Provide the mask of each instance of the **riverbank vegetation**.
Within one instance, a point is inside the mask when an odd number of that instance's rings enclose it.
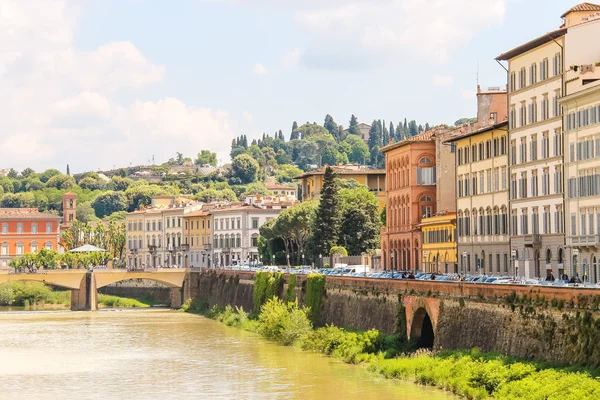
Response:
[[[68,307],[71,303],[71,292],[67,290],[54,289],[40,282],[32,282],[12,281],[0,284],[0,306],[19,306],[23,307],[52,305]],[[149,307],[158,303],[152,296],[146,296],[136,299],[126,298],[103,294],[99,294],[98,299],[99,307],[110,308],[134,308]]]
[[[283,345],[291,345],[337,358],[347,363],[364,365],[371,371],[387,378],[408,380],[419,384],[435,386],[469,399],[520,399],[575,400],[600,398],[600,383],[596,377],[600,374],[597,370],[574,367],[567,368],[541,363],[520,360],[494,353],[482,353],[478,349],[459,351],[435,351],[418,349],[418,345],[401,334],[390,336],[373,329],[365,332],[355,332],[333,326],[313,328],[310,310],[304,307],[299,307],[297,301],[286,303],[274,297],[261,306],[259,315],[250,315],[242,309],[229,307],[208,309],[208,304],[189,300],[183,307],[184,311],[199,313],[230,326],[254,332]]]

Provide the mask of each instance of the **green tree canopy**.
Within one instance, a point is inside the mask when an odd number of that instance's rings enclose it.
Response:
[[[242,154],[237,156],[233,159],[232,166],[233,173],[242,183],[246,184],[252,182],[256,179],[259,168],[259,163],[247,154]]]
[[[378,201],[375,195],[362,185],[352,189],[344,189],[340,190],[340,205],[341,221],[339,243],[345,247],[351,255],[359,255],[363,252],[375,249],[379,247],[381,222],[378,207]]]
[[[91,205],[95,211],[96,216],[102,218],[115,212],[127,210],[128,206],[128,200],[125,194],[121,192],[107,191],[96,198]]]
[[[201,150],[198,154],[196,160],[194,161],[196,165],[203,165],[208,164],[206,165],[216,166],[217,164],[217,157],[216,153],[212,152],[209,150]]]
[[[348,147],[347,153],[349,162],[364,165],[366,165],[370,158],[369,149],[367,145],[361,137],[357,135],[349,134],[342,143],[347,145]]]
[[[313,236],[314,256],[316,257],[320,254],[329,254],[329,250],[338,242],[340,215],[338,207],[339,202],[338,195],[337,177],[334,171],[331,167],[327,167],[324,176],[324,181],[317,212]]]
[[[68,175],[60,174],[55,175],[48,179],[46,183],[46,187],[48,188],[65,189],[69,189],[75,186],[75,182],[74,178]],[[43,183],[43,179],[39,179],[42,181]]]

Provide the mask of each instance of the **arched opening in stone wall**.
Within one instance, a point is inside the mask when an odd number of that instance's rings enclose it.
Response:
[[[417,340],[417,344],[418,348],[433,348],[435,336],[434,334],[432,322],[425,308],[421,307],[415,312],[412,324],[410,337]]]

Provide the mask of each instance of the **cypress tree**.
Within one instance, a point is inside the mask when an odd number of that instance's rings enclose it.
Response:
[[[388,143],[389,145],[390,136],[386,126],[385,121],[383,121],[382,127],[383,125],[382,142],[383,146],[386,146]]]
[[[319,255],[328,256],[331,247],[337,245],[340,229],[339,201],[338,192],[337,175],[332,168],[328,166],[325,170],[323,187],[321,191],[320,200],[316,215],[315,226],[313,237],[315,260]]]
[[[392,141],[396,142],[397,140],[395,132],[395,130],[393,122],[390,122],[389,131],[389,136],[392,140]]]
[[[70,169],[69,164],[67,164],[66,169],[66,175],[70,176]]]
[[[349,133],[358,135],[359,134],[358,125],[358,121],[355,115],[353,114],[352,113],[351,118],[349,123],[349,127],[348,131]]]
[[[290,140],[295,140],[299,139],[299,135],[298,132],[296,132],[297,127],[298,129],[298,125],[296,121],[293,122],[292,131],[290,136]]]

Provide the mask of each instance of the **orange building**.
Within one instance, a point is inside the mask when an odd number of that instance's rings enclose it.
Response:
[[[39,212],[36,208],[0,208],[0,269],[8,269],[8,264],[11,259],[24,254],[35,252],[42,248],[57,250],[59,237],[60,216],[52,214]]]
[[[386,163],[387,191],[386,228],[382,229],[381,237],[383,265],[384,269],[403,270],[419,270],[421,261],[421,219],[433,216],[436,212],[436,155],[435,130],[431,130],[417,135],[405,140],[384,147],[380,150],[386,155]]]

